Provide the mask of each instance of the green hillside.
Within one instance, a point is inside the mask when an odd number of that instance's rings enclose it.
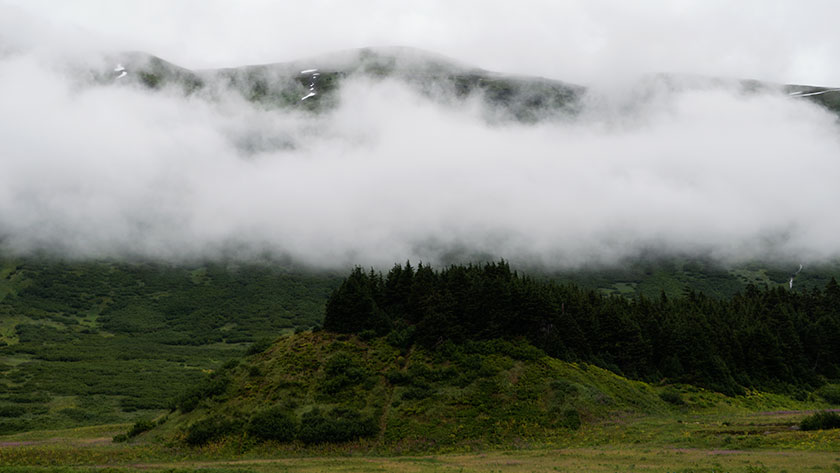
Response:
[[[167,264],[98,262],[64,262],[52,259],[5,259],[0,267],[0,413],[0,433],[125,421],[163,409],[177,392],[200,379],[203,373],[239,356],[256,340],[318,325],[322,321],[324,301],[339,280],[329,273],[291,271],[268,265],[214,264],[175,267]]]
[[[753,285],[731,298],[714,299],[692,291],[677,299],[624,298],[594,290],[532,279],[513,272],[505,262],[432,269],[428,266],[395,265],[386,275],[356,268],[327,301],[323,330],[284,337],[244,361],[232,361],[174,400],[171,414],[154,423],[139,424],[120,441],[152,428],[147,438],[196,446],[219,443],[247,448],[269,440],[288,449],[349,442],[394,452],[548,442],[568,437],[570,431],[623,413],[635,416],[666,416],[687,409],[713,409],[719,412],[747,407],[752,394],[761,389],[786,406],[819,406],[821,402],[837,402],[840,330],[840,285],[832,278],[824,290],[794,292],[779,287],[760,289]]]
[[[631,381],[592,365],[568,363],[553,359],[524,342],[491,341],[448,346],[431,351],[419,347],[403,352],[382,338],[368,340],[322,332],[285,336],[265,351],[218,371],[178,401],[179,411],[150,435],[163,439],[175,439],[196,445],[244,435],[253,442],[272,440],[306,445],[354,440],[361,436],[366,442],[411,451],[469,445],[502,445],[517,441],[541,441],[576,430],[584,422],[602,419],[614,412],[664,413],[670,406],[658,396],[660,390],[640,382]],[[274,435],[271,428],[263,430],[267,418],[275,421],[269,424],[286,433]]]
[[[130,421],[160,414],[181,390],[198,382],[207,372],[241,356],[254,342],[322,324],[328,295],[342,283],[337,273],[290,269],[274,264],[199,263],[188,265],[78,261],[64,261],[46,257],[6,258],[0,264],[0,412],[0,433],[5,433]],[[691,289],[718,297],[728,297],[753,283],[761,287],[784,287],[797,265],[747,265],[729,268],[695,259],[646,258],[617,267],[586,268],[564,272],[530,271],[537,280],[575,284],[584,289],[595,289],[604,294],[658,298],[661,291],[674,298]],[[794,293],[824,288],[832,276],[840,277],[837,265],[807,266],[796,278]]]
[[[817,393],[804,400],[753,391],[732,398],[689,385],[650,384],[631,380],[591,364],[565,362],[548,356],[523,341],[494,340],[444,345],[432,351],[418,346],[406,351],[395,347],[389,338],[368,339],[319,331],[284,336],[262,352],[224,366],[181,395],[169,414],[137,425],[114,440],[133,444],[201,447],[204,455],[287,455],[359,452],[406,454],[562,445],[575,446],[638,442],[696,447],[756,447],[764,441],[789,447],[803,437],[790,428],[795,422],[786,417],[783,424],[756,423],[756,415],[776,415],[769,411],[825,408],[828,404]],[[685,418],[702,419],[702,427],[681,425]],[[769,427],[781,435],[761,440]]]
[[[654,255],[643,255],[615,265],[592,266],[563,271],[529,271],[530,274],[545,274],[548,279],[560,282],[572,283],[585,288],[598,289],[605,293],[631,297],[642,295],[649,298],[657,298],[662,291],[669,297],[679,297],[691,290],[716,298],[727,298],[745,290],[750,284],[763,288],[788,287],[790,278],[798,270],[799,264],[794,262],[775,262],[769,261],[726,264],[702,257],[665,257]],[[832,277],[840,280],[840,263],[835,261],[807,265],[795,278],[794,290],[798,292],[824,288]]]

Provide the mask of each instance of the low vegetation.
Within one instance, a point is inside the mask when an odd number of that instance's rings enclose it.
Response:
[[[834,457],[822,455],[840,448],[831,426],[837,414],[827,412],[805,417],[836,402],[836,387],[818,362],[808,376],[760,377],[766,358],[755,359],[747,372],[751,383],[736,381],[737,392],[724,395],[684,374],[627,369],[623,362],[640,353],[629,341],[644,340],[654,332],[635,318],[653,307],[661,330],[672,330],[682,318],[718,330],[752,326],[767,340],[774,340],[776,324],[792,323],[797,339],[785,338],[776,354],[803,353],[810,364],[825,340],[831,341],[834,312],[825,301],[834,293],[831,279],[825,288],[798,292],[751,288],[731,298],[710,298],[688,292],[684,298],[608,295],[605,291],[521,277],[503,263],[432,271],[426,267],[398,266],[386,276],[356,270],[341,284],[326,303],[326,330],[285,330],[285,335],[256,332],[249,342],[202,345],[162,345],[163,355],[141,352],[151,346],[119,344],[48,361],[50,350],[68,343],[66,336],[109,342],[122,336],[108,331],[91,334],[60,328],[26,332],[4,349],[34,348],[31,353],[17,351],[3,359],[6,391],[0,395],[0,422],[32,432],[0,437],[0,472],[59,464],[79,465],[67,471],[105,465],[122,469],[229,468],[251,471],[309,470],[283,457],[304,455],[316,471],[329,471],[340,464],[310,456],[369,453],[362,463],[381,462],[392,470],[543,471],[684,470],[687,461],[711,471],[794,471],[806,461],[815,468],[829,469]],[[196,368],[191,379],[174,384],[172,395],[155,398],[155,409],[124,407],[134,418],[109,415],[115,394],[85,395],[81,384],[96,386],[96,377],[61,381],[78,389],[78,396],[58,395],[48,383],[50,370],[29,380],[16,373],[52,362],[54,370],[94,362],[96,354],[138,350],[118,362],[130,362],[137,356],[171,356],[166,347],[175,349]],[[33,416],[62,416],[73,429],[60,432],[31,430]],[[703,360],[712,344],[676,352],[684,370]],[[756,449],[796,450],[799,464],[783,463],[784,456],[766,456]],[[380,455],[420,454],[435,453],[412,465]],[[584,314],[610,321],[595,338]],[[15,276],[6,279],[6,297],[25,293]],[[498,458],[492,465],[453,452],[484,451],[482,458]],[[225,354],[203,363],[193,354],[212,349]],[[79,429],[76,425],[100,423],[106,416],[122,424]],[[519,450],[503,454],[511,463],[486,453],[498,448]],[[750,308],[743,319],[728,320],[741,306]],[[680,341],[692,348],[692,325]],[[717,451],[737,452],[710,462]],[[83,327],[98,327],[99,312]],[[773,322],[765,327],[756,322],[759,314]],[[146,378],[143,389],[158,389]],[[190,283],[202,280],[198,271]]]
[[[267,346],[281,334],[321,324],[325,300],[340,279],[328,273],[300,273],[263,265],[236,265],[214,264],[178,267],[164,264],[97,262],[64,262],[51,259],[0,259],[0,434],[118,422],[132,422],[158,415],[170,406],[170,400],[185,388],[199,383],[205,372],[242,356],[249,346]]]
[[[816,413],[802,420],[799,425],[801,430],[817,430],[840,429],[840,415],[834,412],[825,411]]]

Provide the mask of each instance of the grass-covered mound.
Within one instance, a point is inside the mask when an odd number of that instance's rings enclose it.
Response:
[[[418,346],[403,352],[381,337],[365,341],[358,337],[321,332],[309,332],[283,337],[265,351],[211,374],[202,385],[178,398],[173,407],[177,409],[153,435],[195,445],[217,442],[255,443],[269,441],[296,446],[361,440],[364,444],[411,451],[462,446],[499,445],[542,440],[569,434],[584,422],[605,418],[616,412],[666,412],[670,407],[651,386],[624,378],[592,365],[567,363],[549,357],[523,340],[511,341],[493,340],[460,344],[446,343],[431,351]]]
[[[324,331],[284,338],[241,363],[231,363],[182,396],[172,406],[181,412],[162,428],[173,438],[195,446],[234,438],[240,443],[271,441],[295,445],[334,443],[361,439],[368,444],[410,450],[477,444],[498,445],[549,439],[578,428],[582,423],[627,410],[636,414],[676,412],[705,403],[722,407],[722,396],[696,395],[671,383],[685,383],[730,395],[748,394],[757,388],[790,394],[802,400],[818,396],[830,402],[834,387],[824,381],[837,375],[837,352],[832,349],[840,337],[840,287],[832,278],[824,289],[800,293],[752,286],[729,299],[718,299],[691,292],[680,298],[633,299],[522,276],[503,263],[453,266],[438,272],[427,266],[396,265],[387,275],[355,269],[334,292],[326,304]],[[816,395],[810,394],[818,385],[825,385]]]

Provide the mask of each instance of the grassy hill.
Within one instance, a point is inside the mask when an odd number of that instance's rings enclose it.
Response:
[[[180,409],[145,425],[146,433],[136,427],[130,443],[207,446],[207,452],[272,452],[276,454],[358,451],[401,453],[480,450],[497,447],[586,444],[615,441],[620,429],[647,441],[680,442],[678,418],[686,416],[715,416],[718,427],[700,442],[724,445],[733,440],[727,421],[750,412],[786,409],[812,409],[828,406],[817,396],[801,402],[782,395],[750,392],[742,396],[728,397],[688,385],[656,385],[630,380],[590,364],[565,362],[547,356],[526,343],[496,340],[458,345],[449,344],[431,352],[417,346],[406,352],[391,346],[386,338],[367,339],[324,332],[306,332],[282,337],[264,351],[224,366],[179,399]],[[741,440],[754,443],[752,436]]]
[[[324,332],[306,333],[283,337],[265,351],[221,369],[179,401],[180,410],[153,433],[156,437],[181,440],[193,445],[245,436],[253,442],[273,439],[258,429],[262,416],[281,415],[297,432],[281,440],[294,440],[297,446],[363,438],[367,443],[385,445],[392,449],[412,451],[469,445],[500,445],[520,441],[539,441],[577,429],[581,424],[621,411],[668,412],[668,404],[659,397],[657,390],[643,383],[627,380],[595,366],[571,364],[550,358],[526,343],[496,341],[447,346],[433,353],[418,347],[403,353],[382,338],[367,340]],[[201,400],[192,405],[193,397]],[[214,390],[210,386],[225,386]]]

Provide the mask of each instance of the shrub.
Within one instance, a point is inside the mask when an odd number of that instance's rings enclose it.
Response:
[[[407,400],[422,400],[431,397],[433,393],[432,389],[427,385],[415,385],[408,387],[402,395],[400,399]]]
[[[359,331],[358,335],[360,339],[364,341],[368,341],[372,340],[376,338],[377,334],[375,330],[364,330],[360,332]]]
[[[302,416],[298,438],[306,444],[333,442],[342,442],[375,435],[378,431],[378,427],[373,417],[364,417],[357,411],[349,409],[334,409],[327,414],[316,408]]]
[[[321,384],[321,389],[326,393],[331,394],[335,394],[349,387],[359,384],[369,375],[368,370],[349,354],[345,352],[338,352],[326,362],[324,370],[326,377]]]
[[[818,412],[804,419],[800,423],[800,430],[824,430],[840,428],[840,417],[837,413],[824,411],[826,412]]]
[[[386,337],[386,342],[392,346],[400,349],[404,351],[408,349],[413,343],[415,334],[414,331],[414,327],[401,325],[390,332]]]
[[[8,406],[0,406],[0,417],[10,418],[19,417],[25,414],[26,410],[24,408],[17,406],[12,406],[6,405]]]
[[[147,398],[125,397],[119,401],[120,408],[125,412],[133,412],[138,410],[159,409],[167,407],[167,403],[163,400],[154,398]]]
[[[578,393],[578,389],[576,385],[565,379],[555,379],[550,381],[549,385],[551,389],[555,391],[559,395],[561,395],[557,397],[565,397],[569,395],[575,395]]]
[[[153,421],[145,420],[141,420],[136,422],[128,432],[114,436],[112,440],[115,444],[116,443],[124,442],[134,437],[155,427],[155,426],[159,424]]]
[[[210,417],[198,421],[190,425],[187,429],[186,435],[184,440],[188,444],[194,446],[203,445],[211,441],[236,432],[241,428],[241,423],[222,418]]]
[[[264,440],[275,440],[285,442],[293,440],[296,435],[298,426],[294,419],[284,410],[279,407],[273,407],[257,413],[252,417],[247,427],[247,432],[251,435]]]
[[[558,422],[560,426],[573,430],[577,430],[581,426],[581,421],[580,416],[577,410],[573,409],[565,409],[561,414]]]
[[[684,401],[679,391],[673,388],[668,388],[659,394],[660,399],[670,404],[675,405],[683,405]]]
[[[826,401],[832,404],[840,404],[840,384],[826,384],[817,390],[816,394],[823,398]]]
[[[126,434],[129,438],[133,438],[142,433],[150,430],[156,426],[156,424],[154,421],[146,420],[140,420],[135,423],[130,430]]]
[[[385,373],[386,378],[390,384],[399,386],[411,384],[411,377],[406,373],[400,370],[392,369]]]
[[[220,371],[229,371],[235,369],[240,364],[240,360],[236,359],[231,359],[223,365],[220,369]]]
[[[273,344],[274,340],[273,338],[263,338],[254,342],[246,351],[246,355],[253,355],[261,353],[265,351]]]
[[[9,395],[8,399],[10,401],[16,403],[46,403],[50,402],[51,398],[50,396],[43,393],[26,393],[22,394]]]
[[[175,400],[172,407],[180,409],[184,413],[190,412],[195,409],[202,400],[223,394],[230,383],[230,378],[223,376],[216,376],[205,379],[204,382],[182,394]]]
[[[58,411],[59,414],[66,416],[76,422],[84,422],[89,420],[93,418],[93,415],[89,412],[83,409],[77,408],[65,408]]]

